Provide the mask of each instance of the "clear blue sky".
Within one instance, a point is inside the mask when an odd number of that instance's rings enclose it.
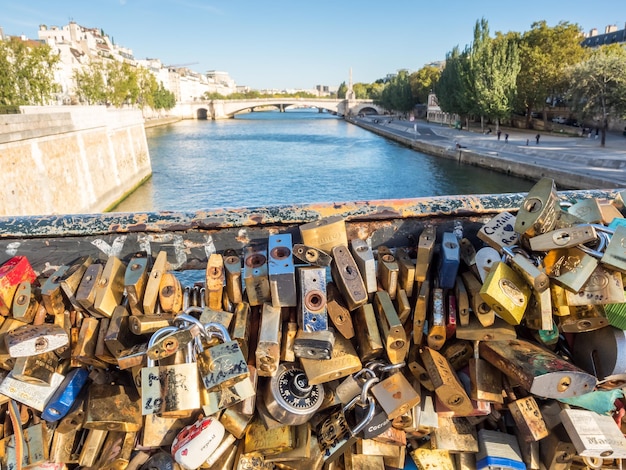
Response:
[[[221,0],[0,0],[0,25],[6,34],[36,38],[39,24],[62,26],[72,20],[83,26],[101,28],[118,44],[132,49],[136,58],[159,58],[166,64],[193,64],[188,67],[202,73],[208,70],[227,71],[238,84],[257,88],[312,88],[319,84],[334,86],[348,80],[350,67],[353,72],[353,81],[370,83],[400,69],[417,70],[427,63],[442,60],[455,45],[463,47],[471,42],[474,23],[482,17],[487,18],[492,35],[497,31],[528,31],[534,21],[545,20],[550,27],[563,20],[578,24],[586,32],[595,27],[602,33],[606,25],[615,24],[622,30],[626,22],[626,2],[622,0],[581,1],[577,0],[499,0],[437,0],[426,2],[422,0]]]

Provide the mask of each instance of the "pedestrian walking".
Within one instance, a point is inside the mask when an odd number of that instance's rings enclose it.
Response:
[[[540,138],[540,134],[537,134],[535,138],[536,139],[536,143],[538,146]]]
[[[507,133],[505,133],[505,143],[508,143],[509,134]]]
[[[499,141],[501,136],[501,132],[499,129],[497,132],[497,138]]]

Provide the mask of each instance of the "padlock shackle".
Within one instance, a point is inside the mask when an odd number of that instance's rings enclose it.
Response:
[[[577,246],[580,250],[589,255],[595,258],[601,259],[604,255],[604,251],[610,240],[609,232],[605,232],[598,230],[598,246],[595,248],[590,248],[583,244]]]
[[[372,377],[374,378],[367,379],[363,385],[362,390],[360,396],[360,403],[365,404],[367,401],[369,392],[372,386],[377,383],[381,381],[379,377]]]
[[[156,342],[158,340],[165,336],[167,336],[179,330],[179,328],[175,326],[167,326],[161,328],[152,334],[148,342],[148,349],[150,349]],[[146,367],[154,367],[156,362],[153,358],[147,357]]]
[[[210,322],[203,325],[204,330],[209,337],[216,336],[220,336],[224,342],[230,342],[231,338],[229,333],[226,327],[220,323]]]
[[[358,435],[367,425],[373,418],[375,413],[375,400],[369,395],[366,400],[368,403],[368,412],[363,418],[354,428],[350,428],[348,424],[348,429],[352,437]],[[352,408],[361,400],[361,395],[354,396],[355,397],[342,407],[342,412],[344,415]]]

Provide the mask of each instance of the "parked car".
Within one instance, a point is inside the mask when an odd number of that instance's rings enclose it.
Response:
[[[564,124],[566,123],[568,119],[565,117],[561,116],[557,116],[551,119],[552,122],[560,124]]]

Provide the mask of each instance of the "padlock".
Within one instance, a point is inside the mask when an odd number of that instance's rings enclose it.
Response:
[[[293,426],[306,423],[320,408],[324,400],[324,387],[320,385],[314,385],[310,384],[304,370],[292,363],[280,365],[276,374],[268,381],[264,394],[264,399],[267,411],[271,414],[273,418],[283,424]]]
[[[12,371],[12,374],[15,379],[34,384],[39,384],[44,385],[49,384],[57,368],[59,359],[57,355],[52,351],[46,353],[16,358]]]
[[[53,462],[78,463],[78,456],[75,450],[77,438],[83,432],[82,424],[84,416],[83,405],[83,399],[78,399],[68,414],[58,424],[54,430],[49,455],[49,460]]]
[[[328,326],[326,287],[326,274],[325,269],[311,266],[311,267],[297,267],[300,296],[298,310],[298,323],[301,329],[305,331],[313,331],[326,330]]]
[[[219,446],[225,434],[225,430],[222,424],[218,420],[213,417],[204,417],[195,422],[194,424],[187,426],[181,430],[174,440],[171,447],[171,453],[177,463],[185,469],[197,469],[204,463]]]
[[[375,378],[375,374],[373,370],[367,368],[363,368],[355,373],[344,378],[334,389],[334,393],[340,404],[345,405],[358,395],[362,393],[364,383],[368,379]],[[366,401],[365,399],[361,401]]]
[[[391,427],[392,423],[387,414],[378,401],[374,399],[375,403],[375,409],[374,414],[362,432],[363,439],[371,439],[379,436]],[[369,396],[372,386],[380,382],[380,377],[373,377],[368,379],[362,384],[362,388],[357,396],[359,397],[354,405],[354,419],[357,423],[366,416],[369,411],[369,402],[371,399]]]
[[[480,296],[499,316],[512,325],[516,325],[520,324],[526,309],[530,295],[530,289],[526,282],[517,275],[514,270],[505,263],[498,261],[490,271],[480,291]]]
[[[430,301],[430,281],[426,279],[421,282],[416,300],[413,318],[413,343],[416,345],[421,345],[427,318],[426,319]]]
[[[390,468],[404,468],[405,451],[404,447],[397,446],[392,444],[383,443],[374,439],[358,439],[356,443],[356,455],[362,455],[368,457],[372,460],[382,458],[383,462],[381,469]]]
[[[70,410],[76,401],[88,378],[88,373],[87,369],[81,368],[77,368],[68,372],[59,387],[48,400],[42,413],[42,418],[47,421],[54,422],[64,418]]]
[[[576,455],[576,450],[565,430],[561,423],[551,430],[548,436],[539,442],[541,462],[547,470],[569,470]]]
[[[280,361],[282,328],[281,313],[281,309],[273,307],[270,303],[265,303],[262,308],[261,317],[259,325],[259,336],[257,346],[255,353],[256,363],[256,368],[259,376],[273,376],[276,372]]]
[[[377,403],[379,403],[391,421],[392,420],[405,413],[411,408],[420,402],[421,397],[411,385],[402,372],[395,371],[377,383],[373,385],[371,391]],[[379,370],[386,370],[384,367]]]
[[[331,358],[335,340],[335,334],[330,330],[315,331],[309,332],[298,329],[294,339],[293,350],[296,357],[312,359],[327,360]]]
[[[601,264],[596,267],[580,290],[576,292],[566,291],[566,297],[567,303],[570,307],[577,306],[600,305],[624,302],[624,287],[621,273],[617,271],[607,268]]]
[[[358,371],[362,368],[361,362],[354,349],[350,341],[338,335],[336,337],[331,358],[327,360],[320,360],[301,358],[300,361],[308,379],[309,385],[316,385],[345,377]]]
[[[86,270],[76,292],[76,301],[82,308],[84,310],[94,316],[101,317],[102,315],[94,309],[94,305],[96,290],[101,276],[104,269],[103,265],[99,263],[92,263]]]
[[[448,451],[443,449],[432,449],[426,445],[422,445],[424,446],[410,450],[410,456],[418,467],[416,468],[435,468],[439,470],[455,470],[458,468],[455,464],[452,454]]]
[[[250,453],[254,452],[263,456],[274,455],[293,450],[296,446],[296,440],[295,427],[286,425],[274,426],[268,428],[262,423],[260,419],[256,418],[251,423],[246,432],[244,439],[244,453]]]
[[[377,323],[377,319],[372,304],[365,304],[357,309],[354,313],[354,322],[359,326],[356,330],[355,334],[359,355],[363,361],[368,361],[379,357],[384,354],[384,345]]]
[[[147,253],[141,252],[133,256],[129,261],[125,271],[124,280],[126,295],[128,302],[128,307],[133,315],[143,315],[143,300],[148,277],[148,260]]]
[[[436,228],[432,225],[425,226],[420,235],[418,240],[415,277],[418,286],[426,280],[434,253],[434,249],[436,241]]]
[[[31,283],[35,281],[36,275],[28,260],[25,256],[18,255],[11,258],[0,266],[0,315],[5,316],[9,315],[11,307],[16,290],[20,283],[27,281]]]
[[[520,447],[515,436],[507,433],[485,429],[478,430],[478,439],[479,449],[476,458],[476,468],[482,470],[489,469],[494,467],[516,469],[525,469],[526,465],[524,464]]]
[[[443,355],[431,348],[425,347],[420,354],[425,367],[434,387],[434,390],[437,396],[445,406],[456,413],[460,416],[472,414],[473,408],[470,399],[462,385],[457,375]]]
[[[379,283],[383,290],[387,291],[391,299],[395,299],[396,291],[398,287],[399,269],[397,260],[388,247],[382,245],[378,247],[377,254],[377,276]]]
[[[509,212],[503,211],[496,215],[482,226],[477,233],[477,237],[496,250],[500,251],[505,247],[510,247],[518,244],[519,236],[514,230],[514,226],[516,222],[516,217]]]
[[[87,429],[93,430],[135,432],[139,431],[143,424],[141,409],[141,399],[135,391],[134,387],[117,384],[103,383],[105,384],[92,383],[88,388],[87,400],[85,406],[85,415],[83,426]]]
[[[621,459],[626,458],[626,439],[618,426],[612,417],[605,415],[601,415],[592,411],[580,409],[566,409],[562,409],[559,416],[579,456],[586,457]]]
[[[109,257],[95,289],[95,295],[93,307],[96,312],[105,317],[110,317],[117,305],[121,304],[122,297],[124,292],[124,279],[126,267],[122,261],[114,255]]]
[[[574,363],[589,373],[595,375],[600,382],[599,386],[606,389],[610,386],[623,386],[626,375],[626,357],[624,353],[626,346],[626,332],[610,325],[590,332],[583,332],[575,335],[572,350],[572,359]]]
[[[614,231],[606,248],[600,260],[602,264],[608,267],[622,272],[626,272],[626,225],[620,225],[615,227]]]
[[[296,336],[300,330],[299,330],[294,314],[293,318],[291,318],[283,324],[281,345],[280,362],[296,362],[296,355],[294,349],[294,344]],[[334,336],[333,338],[333,344],[334,342]]]
[[[515,232],[531,237],[551,231],[555,226],[560,208],[554,180],[547,178],[541,178],[530,190],[524,199],[516,216],[514,227]]]
[[[469,271],[463,271],[461,276],[469,298],[471,308],[475,316],[479,321],[482,326],[487,327],[494,324],[495,319],[495,311],[485,302],[480,293],[482,286],[479,280]]]
[[[130,325],[130,316],[126,307],[122,306],[117,306],[108,322],[108,327],[104,328],[103,318],[101,324],[100,330],[104,330],[104,336],[103,340],[104,344],[110,353],[115,357],[119,357],[123,351],[137,344],[143,340],[143,336],[134,334]]]
[[[96,463],[98,458],[101,454],[101,450],[107,435],[108,431],[99,429],[90,429],[86,431],[86,436],[83,443],[78,461],[80,466],[93,467]]]
[[[341,335],[348,339],[354,337],[355,333],[351,314],[347,307],[339,290],[333,281],[328,282],[326,287],[327,297],[327,313],[336,329]]]
[[[454,417],[438,416],[438,426],[434,428],[431,433],[431,444],[434,448],[442,450],[447,450],[454,453],[460,452],[477,453],[479,449],[478,443],[477,430],[465,417]]]
[[[42,300],[42,302],[49,315],[56,315],[62,313],[66,309],[60,283],[62,277],[70,267],[66,265],[62,265],[50,276],[46,280],[42,285],[40,293]]]
[[[271,293],[268,274],[267,249],[267,245],[263,244],[252,244],[245,247],[244,256],[243,275],[245,290],[249,304],[252,306],[262,305],[266,302],[271,302]]]
[[[158,301],[159,312],[167,314],[176,314],[181,312],[183,307],[183,290],[182,285],[176,275],[170,272],[166,272],[162,274],[159,286]]]
[[[205,274],[205,302],[208,307],[215,310],[220,310],[222,305],[222,299],[225,280],[224,260],[222,255],[217,253],[212,253],[208,259]]]
[[[502,260],[508,264],[535,290],[538,292],[542,292],[548,289],[549,285],[549,279],[546,273],[535,264],[525,252],[516,246],[502,248],[503,256]]]
[[[161,280],[163,275],[167,270],[168,263],[167,258],[167,252],[163,251],[160,251],[155,259],[149,274],[144,292],[143,303],[143,313],[147,315],[155,314],[158,301],[158,297],[160,289]]]
[[[442,236],[441,248],[437,270],[437,277],[440,288],[446,289],[453,288],[459,268],[460,262],[460,248],[459,241],[454,233],[450,232],[444,232]]]
[[[137,432],[128,432],[112,431],[107,433],[101,449],[101,454],[94,465],[97,468],[101,470],[118,470],[122,468],[127,468],[133,451],[135,446]]]
[[[62,382],[64,378],[62,374],[55,372],[52,376],[49,384],[32,384],[15,379],[11,373],[5,376],[0,385],[0,394],[4,395],[41,412],[50,398],[58,388]]]
[[[357,440],[357,436],[366,426],[374,415],[375,409],[375,403],[373,399],[369,399],[369,406],[367,414],[353,428],[349,425],[346,419],[346,413],[350,411],[359,397],[355,397],[352,402],[348,403],[338,410],[334,410],[321,421],[316,428],[316,433],[319,445],[322,452],[322,459],[325,465],[329,465],[334,462],[346,452]]]
[[[192,362],[158,367],[152,359],[148,359],[146,367],[141,369],[141,415],[156,413],[162,415],[168,413],[200,409],[200,395],[198,369],[198,365]],[[148,350],[161,335],[166,335],[177,330],[177,327],[165,327],[153,334],[148,343]]]
[[[251,333],[251,318],[250,305],[246,302],[237,303],[233,317],[231,332],[231,338],[239,343],[240,347],[245,358],[249,357],[248,343]]]
[[[517,339],[511,340],[484,341],[480,343],[480,356],[495,366],[530,393],[539,397],[554,398],[567,398],[591,392],[596,385],[597,379],[553,353],[527,341]]]
[[[293,244],[293,254],[298,260],[311,265],[321,267],[327,267],[331,265],[332,259],[331,255],[327,252],[314,247],[303,244]]]
[[[242,290],[242,279],[241,281],[242,272],[241,259],[238,253],[233,249],[228,249],[224,251],[223,256],[224,265],[226,290],[228,297],[232,303],[237,304],[241,303],[243,301]]]
[[[377,291],[376,264],[373,252],[367,242],[358,238],[350,239],[350,250],[364,282],[368,294],[371,294]]]
[[[201,380],[207,390],[211,391],[216,389],[230,386],[249,377],[249,370],[245,359],[239,345],[236,341],[231,340],[229,333],[223,325],[216,323],[205,323],[203,333],[207,339],[215,337],[223,341],[216,345],[206,348],[197,355],[197,368],[199,372]],[[182,317],[180,314],[178,318]]]
[[[469,365],[471,358],[475,357],[474,349],[472,346],[472,342],[458,338],[453,341],[447,341],[444,347],[441,351],[441,353],[446,359],[452,368],[457,371]]]
[[[385,346],[386,355],[392,364],[398,364],[403,362],[407,355],[410,344],[403,326],[399,318],[392,302],[391,297],[387,291],[383,290],[377,292],[374,296],[374,304],[377,315],[379,330]]]
[[[402,324],[406,324],[411,314],[411,306],[410,301],[405,290],[403,289],[398,289],[396,295],[396,299],[392,302],[395,308],[399,319]],[[406,338],[410,341],[409,337]]]
[[[90,255],[86,255],[78,258],[69,264],[69,268],[61,278],[60,281],[61,289],[65,297],[73,307],[74,309],[79,310],[83,309],[77,300],[76,295],[81,281],[87,269],[94,261]]]
[[[231,312],[222,310],[214,310],[209,308],[205,306],[199,318],[199,321],[204,324],[209,323],[218,323],[225,327],[226,329],[230,328],[231,321],[234,315]]]
[[[557,317],[557,321],[558,329],[565,333],[576,333],[593,331],[602,328],[606,327],[609,323],[602,305],[584,305],[578,306],[568,307],[569,315]]]
[[[292,253],[292,236],[288,233],[283,234],[270,235],[268,239],[268,272],[271,295],[271,301],[274,307],[288,307],[297,305],[297,298],[295,274],[295,270]]]
[[[5,338],[5,342],[9,355],[14,358],[39,354],[55,350],[65,346],[69,343],[68,333],[60,326],[48,323],[40,325],[34,325],[19,323],[22,325],[6,333]]]
[[[470,397],[474,400],[479,400],[502,404],[504,403],[502,392],[503,385],[502,382],[502,375],[500,371],[489,363],[480,357],[479,352],[479,341],[474,342],[474,353],[473,357],[469,359],[469,371],[471,387]]]
[[[396,248],[396,259],[398,263],[399,271],[399,276],[398,281],[399,285],[398,289],[403,289],[408,297],[412,297],[415,281],[415,262],[411,258],[407,249],[403,247]]]
[[[567,212],[576,216],[588,223],[595,224],[601,224],[603,219],[602,212],[598,200],[594,198],[589,198],[587,199],[579,200],[574,204],[567,208]]]
[[[15,293],[11,310],[12,318],[25,323],[31,323],[34,319],[40,304],[35,296],[30,282],[26,281],[22,281],[18,286]]]
[[[49,459],[47,435],[42,422],[23,429],[21,433],[16,432],[0,441],[0,463],[2,467],[7,469],[34,468],[39,464],[44,464]],[[17,449],[21,450],[21,462],[17,462],[20,455]],[[22,439],[21,445],[17,444],[16,439]]]
[[[594,227],[589,224],[583,224],[570,227],[559,228],[533,237],[528,240],[531,251],[548,251],[554,249],[570,248],[575,246],[592,242],[597,240],[598,236]]]
[[[439,288],[432,289],[432,304],[427,341],[429,347],[436,350],[440,350],[443,346],[445,342],[447,334],[446,329],[446,311],[444,301],[444,296],[443,289]]]
[[[578,248],[572,248],[549,250],[543,258],[543,264],[549,277],[556,283],[574,292],[578,292],[587,281],[594,271],[598,264],[598,261],[590,255],[585,253]]]
[[[99,368],[106,368],[107,364],[95,357],[95,350],[100,326],[100,322],[99,318],[87,317],[82,320],[77,340],[73,346],[71,353],[71,357],[73,364],[77,367],[81,365],[91,366]]]
[[[305,461],[311,459],[312,454],[311,450],[313,438],[312,440],[311,426],[309,422],[301,425],[296,426],[295,433],[295,445],[293,449],[280,453],[268,455],[265,456],[265,461],[268,465],[272,463],[279,465],[286,465],[290,463],[296,466],[303,465],[307,468]],[[313,444],[317,447],[317,441]]]
[[[338,245],[332,249],[331,253],[333,258],[331,265],[331,274],[336,286],[342,294],[345,302],[351,312],[368,301],[368,295],[364,281],[354,259],[346,245]]]
[[[324,251],[330,253],[335,246],[342,245],[347,246],[348,244],[345,222],[342,216],[330,216],[319,220],[303,224],[299,226],[300,233],[304,244]]]

